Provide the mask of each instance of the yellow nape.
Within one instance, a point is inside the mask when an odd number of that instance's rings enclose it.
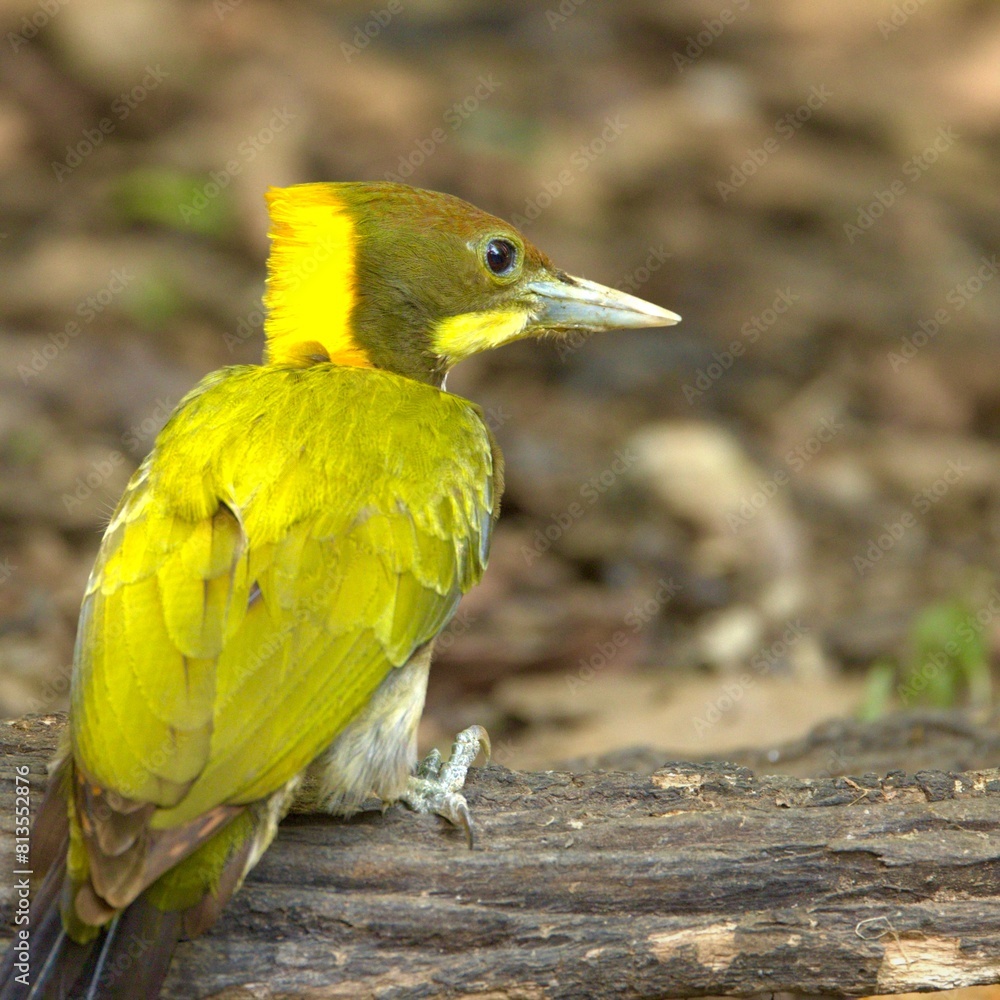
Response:
[[[432,333],[433,346],[436,353],[455,362],[480,352],[494,348],[518,339],[524,332],[531,314],[523,310],[502,310],[467,313],[447,317],[439,322]]]
[[[310,364],[325,357],[338,364],[371,367],[370,358],[351,336],[350,315],[355,299],[355,229],[346,207],[328,184],[306,184],[288,188],[269,188],[266,195],[270,213],[272,245],[268,262],[268,278],[264,300],[265,306],[266,362],[274,364]]]

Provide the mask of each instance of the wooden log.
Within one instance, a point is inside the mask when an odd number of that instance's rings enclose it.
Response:
[[[789,994],[849,996],[946,988],[1000,982],[1000,769],[808,780],[755,775],[736,764],[667,763],[649,775],[621,772],[514,772],[495,765],[472,771],[466,792],[477,823],[477,848],[468,851],[462,833],[434,817],[415,816],[400,808],[334,821],[301,802],[212,933],[179,946],[163,995],[169,998],[349,998],[479,997],[524,999]],[[13,768],[29,767],[36,804],[62,719],[38,717],[1,725],[0,835],[6,871],[12,872]],[[11,918],[12,895],[6,890],[4,916]]]

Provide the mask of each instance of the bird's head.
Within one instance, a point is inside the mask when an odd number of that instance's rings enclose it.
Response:
[[[455,197],[392,183],[315,183],[268,190],[272,244],[265,304],[268,363],[306,365],[324,361],[384,369],[439,386],[451,365],[469,356],[519,339],[551,333],[665,326],[678,322],[678,315],[625,293],[563,273],[511,225]]]

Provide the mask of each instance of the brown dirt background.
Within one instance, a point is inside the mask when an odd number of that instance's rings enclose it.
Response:
[[[486,582],[469,596],[441,644],[422,737],[430,745],[474,720],[489,726],[502,764],[539,767],[645,744],[690,758],[753,745],[763,753],[828,718],[855,714],[872,663],[913,660],[913,626],[929,606],[956,599],[981,616],[981,634],[994,669],[1000,638],[994,595],[1000,534],[1000,280],[1000,7],[988,0],[845,0],[831,5],[778,0],[508,2],[318,3],[1,0],[0,22],[0,713],[64,709],[79,600],[109,511],[173,405],[208,370],[259,360],[266,223],[261,192],[270,184],[407,175],[408,182],[457,194],[511,219],[567,270],[632,290],[685,316],[673,330],[607,335],[582,344],[520,344],[460,366],[448,386],[485,406],[509,461],[507,500]],[[912,708],[919,700],[897,691],[892,705]],[[850,771],[850,759],[813,765]]]
[[[319,3],[3,0],[0,14],[0,710],[5,716],[64,708],[79,599],[109,511],[175,402],[210,369],[260,359],[266,223],[262,194],[266,185],[404,175],[413,184],[453,192],[522,226],[566,270],[631,290],[684,315],[675,329],[605,335],[580,344],[522,343],[459,366],[448,387],[483,404],[509,461],[506,503],[486,581],[468,597],[441,644],[422,737],[430,744],[475,720],[491,729],[502,764],[537,767],[639,744],[690,757],[782,742],[831,717],[855,713],[872,663],[912,659],[912,625],[929,606],[955,599],[982,613],[981,633],[994,668],[1000,639],[995,592],[1000,540],[1000,279],[1000,6],[971,0],[687,2]]]

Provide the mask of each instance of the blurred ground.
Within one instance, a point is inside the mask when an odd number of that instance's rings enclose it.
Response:
[[[790,740],[821,720],[870,708],[920,706],[927,695],[986,708],[1000,640],[1000,279],[1000,9],[993,2],[848,0],[830,5],[758,0],[483,5],[459,0],[321,3],[0,0],[0,709],[7,716],[64,708],[78,605],[106,516],[180,396],[210,369],[260,359],[266,222],[262,194],[267,184],[388,177],[454,193],[513,221],[567,270],[627,289],[683,314],[681,327],[564,343],[519,344],[457,368],[448,387],[483,404],[508,459],[508,489],[490,568],[441,641],[423,737],[433,743],[474,720],[488,725],[503,764],[535,767],[642,743],[693,756]]]

